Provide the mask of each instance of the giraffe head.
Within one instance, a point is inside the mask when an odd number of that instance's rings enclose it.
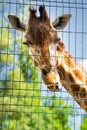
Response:
[[[56,59],[54,58],[55,59],[51,58],[55,56],[56,48],[54,52],[53,50],[53,46],[55,46],[58,42],[58,38],[56,29],[63,29],[67,24],[71,16],[71,14],[65,14],[59,17],[55,20],[52,23],[50,20],[45,9],[45,6],[40,6],[39,9],[40,15],[38,18],[36,15],[36,9],[34,8],[30,8],[29,11],[29,16],[28,23],[26,24],[21,21],[18,16],[12,15],[8,15],[8,17],[10,22],[13,27],[14,28],[20,31],[23,31],[24,33],[24,41],[23,43],[27,45],[30,54],[33,59],[35,66],[36,66],[41,70],[43,79],[47,85],[51,90],[55,90],[55,86],[56,87],[60,86],[59,79],[60,79],[58,74],[54,74],[56,73],[55,67],[56,63]]]
[[[45,9],[45,6],[40,6],[39,9],[40,15],[38,18],[36,15],[36,9],[34,8],[29,8],[30,15],[29,18],[28,23],[26,24],[21,21],[20,18],[14,15],[8,15],[9,20],[11,24],[13,27],[14,28],[20,31],[23,31],[24,33],[24,39],[25,37],[24,43],[27,44],[32,44],[33,47],[33,45],[36,46],[34,45],[41,47],[41,44],[43,47],[44,41],[47,41],[48,42],[48,46],[49,45],[55,42],[55,40],[57,36],[56,28],[58,30],[59,30],[64,28],[67,24],[71,16],[71,14],[65,14],[61,16],[60,16],[55,20],[52,22],[50,20]]]

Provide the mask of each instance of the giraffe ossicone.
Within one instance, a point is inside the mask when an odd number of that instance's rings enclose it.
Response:
[[[40,15],[38,18],[36,15],[36,9],[32,8],[29,9],[29,16],[28,23],[26,24],[21,21],[18,16],[13,15],[9,15],[8,17],[10,22],[13,27],[19,31],[23,31],[24,33],[24,44],[26,44],[28,48],[29,53],[33,60],[35,66],[41,70],[42,76],[44,82],[50,90],[55,91],[59,91],[63,85],[67,91],[68,91],[80,106],[87,112],[87,74],[84,70],[83,72],[81,65],[80,67],[79,65],[72,56],[68,54],[64,47],[64,43],[60,40],[56,40],[58,36],[56,29],[59,30],[59,29],[63,29],[67,24],[70,19],[71,15],[72,14],[65,14],[59,17],[51,23],[50,18],[49,18],[44,6],[40,6],[39,9]]]

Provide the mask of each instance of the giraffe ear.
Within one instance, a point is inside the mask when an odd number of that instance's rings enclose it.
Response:
[[[64,28],[67,24],[70,19],[70,17],[73,15],[69,14],[65,14],[61,16],[59,16],[56,20],[55,19],[52,23],[54,27],[55,28],[59,30]]]
[[[9,22],[11,23],[12,27],[20,31],[25,31],[26,27],[26,25],[19,19],[20,18],[14,15],[8,15]]]

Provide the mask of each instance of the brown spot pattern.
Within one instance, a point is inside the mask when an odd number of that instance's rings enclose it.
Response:
[[[75,95],[77,97],[79,97],[80,85],[78,84],[74,84],[72,86],[71,84],[71,88],[74,96]]]
[[[85,105],[87,105],[87,99],[84,101]]]
[[[78,70],[73,70],[74,73],[77,79],[78,78],[81,82],[82,78],[82,75],[80,71]]]
[[[80,97],[83,98],[85,98],[87,94],[87,93],[85,89],[86,88],[82,88],[80,93]]]
[[[60,76],[61,81],[62,80],[66,80],[66,76],[65,73],[66,73],[63,67],[61,66],[60,65],[57,69],[58,72]]]
[[[71,57],[64,57],[64,62],[68,67],[73,68],[74,66],[74,65],[73,61]]]
[[[67,78],[67,81],[72,82],[74,82],[74,78],[73,78],[72,74],[68,73],[66,74]]]

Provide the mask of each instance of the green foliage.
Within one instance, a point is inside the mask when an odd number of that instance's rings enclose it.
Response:
[[[13,57],[14,58],[13,56],[8,54],[9,55],[5,54],[1,54],[0,61],[0,62],[5,63],[13,63],[13,59],[14,61]]]
[[[30,114],[32,110],[33,112],[35,108],[33,107],[37,107],[39,103],[39,100],[37,98],[39,95],[39,89],[40,89],[39,85],[31,83],[30,84],[25,82],[22,74],[20,69],[18,69],[20,68],[16,69],[10,72],[8,78],[9,76],[8,81],[6,79],[4,86],[5,84],[5,88],[3,92],[0,97],[0,105],[1,103],[0,112],[1,112],[0,115],[0,122],[2,122],[2,126],[3,130],[5,130],[9,128],[9,130],[16,130],[18,126],[18,128],[19,130],[23,129],[22,126],[23,128],[22,123],[24,126],[25,129],[27,127],[29,130],[29,126],[28,124],[30,121],[29,116],[29,112]],[[37,88],[37,91],[33,90]],[[3,111],[3,116],[1,116],[2,114]],[[36,98],[36,99],[33,98],[37,97]],[[37,87],[38,85],[38,89]],[[25,121],[26,119],[26,123]],[[24,121],[24,125],[23,123]]]
[[[10,50],[9,51],[11,44],[12,46],[10,38],[11,40],[12,38],[12,34],[8,32],[8,29],[0,29],[0,51],[3,53],[0,53],[0,63],[5,63],[10,64],[8,63],[13,63],[13,55],[9,54]]]
[[[82,130],[87,130],[87,117],[86,115],[83,119],[83,121],[80,128]]]
[[[7,49],[8,49],[9,46],[11,46],[11,42],[10,39],[12,38],[12,34],[10,33],[9,33],[8,29],[0,29],[0,50]]]

